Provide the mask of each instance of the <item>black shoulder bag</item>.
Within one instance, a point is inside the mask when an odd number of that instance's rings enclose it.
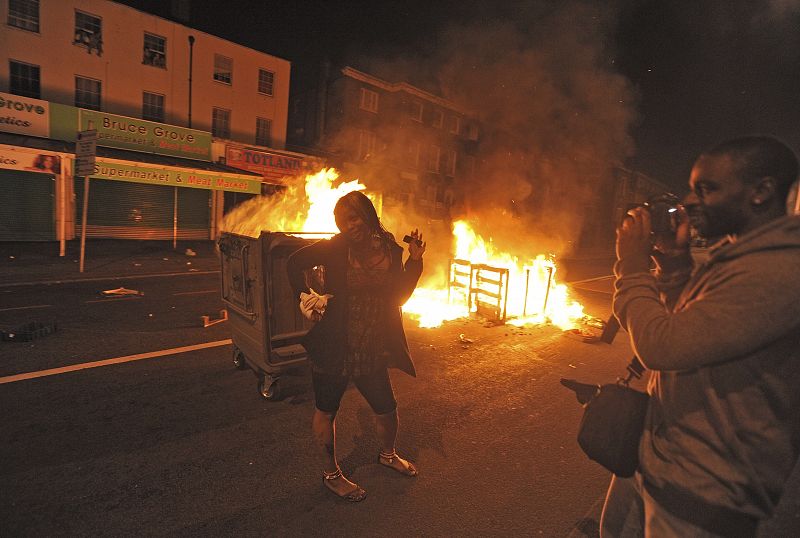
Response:
[[[626,378],[619,378],[616,383],[602,385],[581,383],[574,380],[562,378],[560,383],[575,392],[578,400],[584,407],[584,413],[579,426],[578,435],[578,443],[587,456],[618,476],[623,477],[632,477],[638,466],[638,450],[644,427],[644,421],[650,395],[628,387],[633,378],[640,378],[645,368],[635,356],[628,365]]]

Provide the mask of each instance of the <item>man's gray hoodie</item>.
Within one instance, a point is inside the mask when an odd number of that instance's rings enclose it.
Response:
[[[675,302],[661,293],[666,289],[660,283],[677,283],[665,273],[659,282],[652,274],[642,272],[618,276],[612,309],[629,334],[637,357],[652,371],[648,391],[652,396],[640,449],[640,470],[649,491],[668,494],[654,497],[658,499],[684,499],[673,511],[721,508],[760,519],[771,515],[800,451],[800,217],[782,217],[735,239],[726,239],[713,248],[708,261],[683,277]],[[691,500],[701,501],[692,508]]]

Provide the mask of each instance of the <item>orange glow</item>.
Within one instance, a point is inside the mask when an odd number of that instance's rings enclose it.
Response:
[[[444,279],[436,286],[419,286],[402,309],[424,327],[436,327],[447,321],[484,313],[487,308],[511,324],[518,326],[550,322],[565,330],[575,327],[585,317],[582,305],[570,298],[567,287],[556,282],[556,267],[553,258],[542,254],[521,256],[497,250],[490,239],[486,239],[474,231],[466,221],[456,221],[453,225],[453,257],[460,264],[450,268],[450,277]],[[335,184],[339,176],[336,170],[329,168],[312,175],[286,179],[287,188],[284,193],[270,197],[258,197],[241,204],[225,216],[221,228],[226,231],[257,238],[262,230],[314,234],[320,237],[330,236],[338,231],[333,216],[334,205],[340,197],[354,190],[365,190],[366,186],[355,180]],[[366,192],[380,214],[382,197]],[[448,280],[456,284],[448,287]]]

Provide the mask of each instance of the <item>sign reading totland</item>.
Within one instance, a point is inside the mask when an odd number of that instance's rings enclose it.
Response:
[[[226,165],[262,175],[266,179],[275,181],[287,176],[292,176],[304,173],[307,167],[302,159],[284,155],[234,146],[226,146]]]
[[[211,161],[211,134],[207,132],[101,112],[79,109],[79,129],[84,130],[89,129],[89,122],[92,122],[92,128],[98,131],[97,145],[164,155],[207,161]]]
[[[49,134],[49,102],[5,93],[0,93],[0,131],[47,138]]]
[[[97,158],[93,172],[90,177],[94,179],[105,179],[141,183],[228,191],[257,194],[261,194],[261,181],[248,179],[229,174],[218,174],[193,170],[158,168],[146,166],[134,166],[110,160]]]

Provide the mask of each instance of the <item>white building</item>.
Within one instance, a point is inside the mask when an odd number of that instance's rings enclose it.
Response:
[[[184,238],[212,238],[230,196],[253,195],[257,189],[250,181],[273,182],[285,165],[287,174],[304,166],[304,155],[285,151],[290,74],[290,62],[109,0],[0,0],[0,12],[5,20],[0,25],[0,91],[3,105],[0,115],[0,185],[7,195],[0,199],[0,240],[49,240],[74,238],[79,231],[83,179],[73,177],[75,132],[93,127],[99,131],[98,161],[114,173],[92,175],[87,237]],[[269,160],[279,169],[240,171],[224,166],[226,155],[239,155],[242,149],[280,157]],[[59,170],[32,171],[30,165],[38,154],[58,157]],[[180,179],[193,172],[198,179],[190,185]],[[38,215],[36,222],[24,223],[32,212]]]
[[[0,28],[0,53],[5,69],[0,69],[0,91],[90,109],[212,132],[215,137],[280,149],[285,147],[290,75],[290,62],[108,0],[0,0],[0,9],[6,21]]]

